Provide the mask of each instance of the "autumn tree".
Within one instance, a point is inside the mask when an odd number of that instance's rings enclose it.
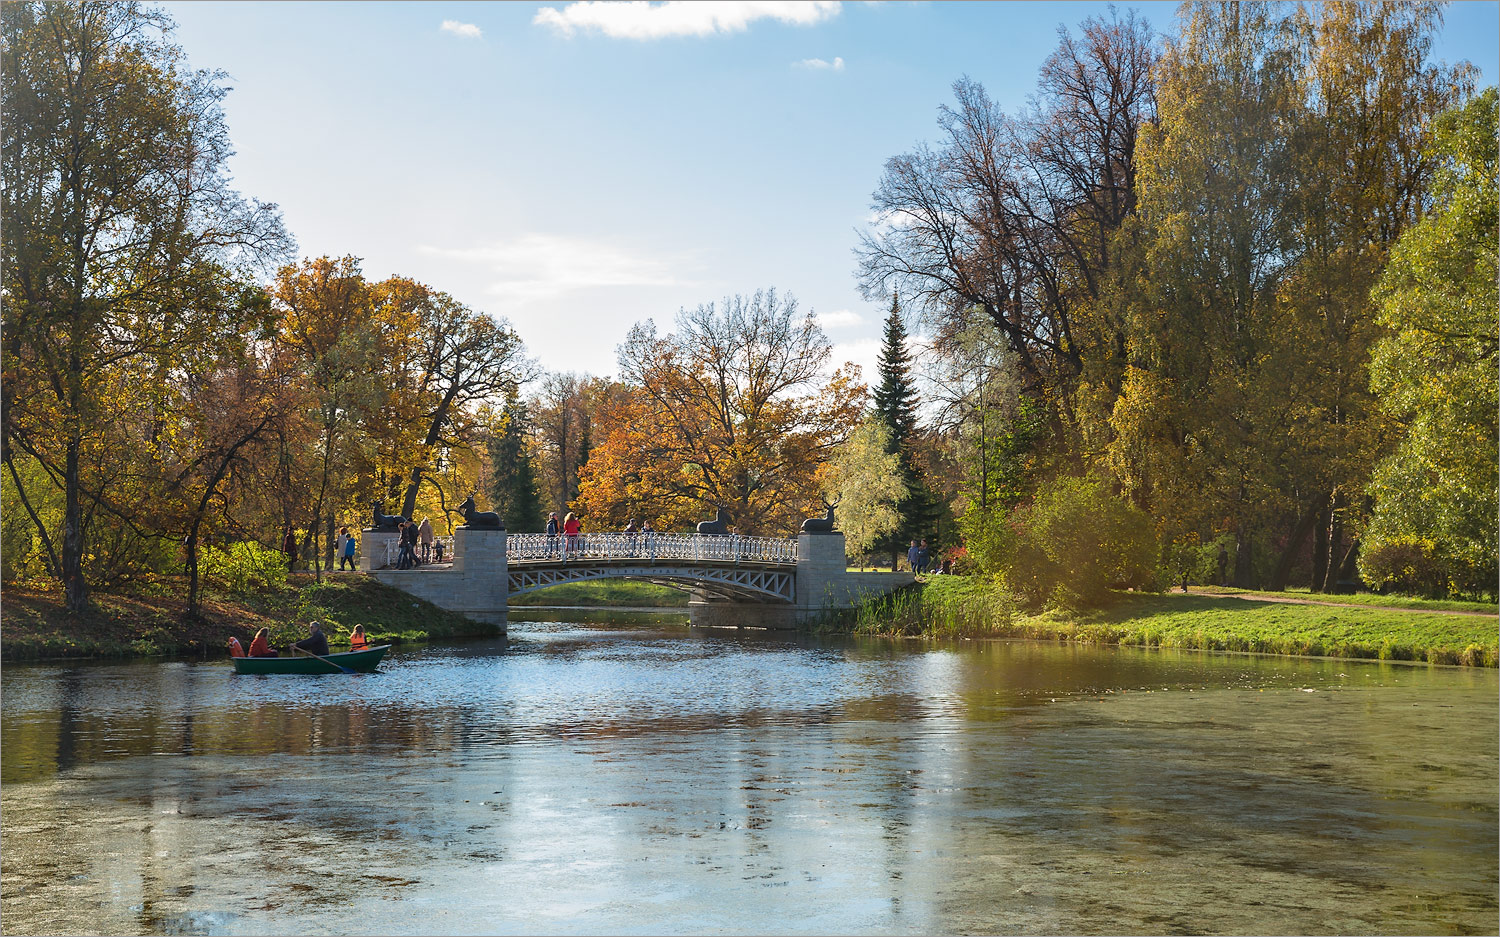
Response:
[[[871,414],[856,427],[845,444],[839,447],[828,464],[824,480],[824,492],[829,501],[837,504],[837,527],[845,534],[847,551],[852,554],[865,553],[898,527],[901,519],[898,505],[907,498],[907,490],[903,481],[899,456],[891,451],[890,432],[883,419]]]
[[[482,432],[469,420],[479,406],[498,404],[532,374],[520,339],[507,322],[473,310],[444,293],[395,277],[381,286],[389,302],[401,303],[410,314],[408,326],[399,333],[402,340],[396,354],[393,393],[387,401],[395,424],[413,431],[406,445],[393,454],[396,463],[410,468],[400,513],[409,517],[415,512],[418,490],[439,449],[476,445]]]
[[[187,614],[197,615],[200,595],[199,549],[205,532],[218,526],[213,519],[227,507],[232,473],[264,452],[264,444],[303,404],[303,393],[297,382],[303,372],[291,354],[273,342],[259,342],[249,334],[228,336],[213,345],[201,346],[183,363],[182,380],[173,383],[172,430],[153,451],[159,476],[153,490],[160,493],[157,509],[176,541],[183,543],[183,569],[187,582]]]
[[[541,376],[529,406],[541,486],[549,510],[565,510],[579,494],[579,469],[587,462],[593,442],[593,425],[597,411],[609,389],[609,382],[570,372],[549,372]]]
[[[278,456],[283,496],[278,525],[303,530],[304,548],[321,541],[331,550],[332,538],[326,529],[334,524],[334,509],[344,507],[361,477],[367,477],[372,459],[370,432],[375,429],[390,390],[387,361],[397,352],[397,330],[406,323],[379,320],[373,290],[364,278],[357,258],[350,256],[334,259],[325,256],[282,267],[271,289],[280,345],[300,360],[307,397],[302,421],[292,421],[281,428],[282,449]]]
[[[132,2],[16,3],[0,7],[0,33],[5,59],[0,81],[6,112],[0,145],[6,183],[3,189],[5,329],[4,442],[7,460],[17,446],[43,464],[63,494],[62,530],[51,533],[70,610],[79,611],[87,604],[85,502],[101,491],[103,480],[86,478],[85,451],[102,435],[106,413],[99,397],[112,371],[121,363],[196,338],[195,328],[212,319],[197,300],[205,282],[217,283],[225,270],[248,277],[258,262],[283,252],[289,244],[274,207],[245,201],[230,188],[226,162],[232,151],[220,104],[226,91],[219,74],[185,69],[181,51],[165,39],[173,24],[165,15]]]
[[[1497,131],[1500,127],[1497,91],[1492,87],[1438,121],[1432,149],[1437,167],[1433,209],[1400,239],[1376,291],[1379,323],[1390,331],[1376,346],[1370,367],[1371,383],[1383,406],[1403,427],[1396,450],[1380,464],[1370,485],[1377,502],[1367,537],[1370,551],[1360,561],[1362,573],[1373,584],[1400,579],[1400,570],[1388,557],[1404,547],[1437,566],[1443,590],[1495,595],[1497,571],[1497,481],[1500,341],[1496,312],[1499,307],[1500,254],[1497,250]]]
[[[1320,531],[1315,588],[1350,574],[1357,544],[1346,518],[1360,508],[1345,496],[1358,491],[1382,443],[1381,422],[1362,387],[1361,366],[1377,334],[1367,294],[1393,238],[1412,221],[1429,173],[1419,148],[1428,118],[1461,84],[1460,76],[1424,64],[1435,22],[1432,9],[1416,5],[1369,8],[1330,4],[1315,15],[1259,3],[1188,6],[1183,32],[1163,58],[1158,80],[1160,123],[1143,131],[1139,161],[1138,244],[1126,332],[1129,364],[1111,419],[1108,462],[1137,503],[1149,504],[1167,530],[1232,533],[1237,541],[1235,583],[1283,585],[1309,534]]]
[[[942,146],[922,147],[888,161],[872,202],[879,220],[858,249],[861,288],[871,300],[898,290],[930,318],[940,353],[968,310],[979,310],[1005,339],[1028,394],[1045,406],[1060,427],[1077,424],[1075,395],[1088,361],[1118,358],[1120,321],[1101,312],[1113,263],[1113,237],[1135,209],[1136,143],[1141,129],[1154,119],[1154,42],[1149,26],[1132,14],[1085,21],[1081,38],[1062,30],[1058,47],[1043,66],[1034,109],[1006,116],[978,83],[964,77],[953,84],[956,105],[941,108]],[[1107,388],[1118,388],[1118,374],[1094,375]]]
[[[818,469],[858,421],[865,389],[842,371],[824,376],[831,347],[811,315],[800,316],[794,298],[763,291],[679,313],[674,334],[659,335],[651,320],[632,327],[619,351],[621,377],[627,388],[601,409],[593,453],[582,472],[578,504],[592,517],[613,525],[637,515],[665,527],[683,527],[724,508],[742,533],[790,532],[819,504]]]

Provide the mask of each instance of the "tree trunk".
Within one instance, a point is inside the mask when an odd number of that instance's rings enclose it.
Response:
[[[403,499],[401,515],[415,522],[415,518],[413,517],[418,490],[422,476],[423,467],[419,464],[413,468],[410,480]]]
[[[1252,563],[1253,538],[1250,534],[1237,535],[1235,559],[1235,587],[1249,589],[1255,588]]]
[[[199,608],[199,577],[197,544],[198,540],[198,528],[195,522],[184,541],[184,570],[188,579],[188,590],[186,614],[190,618],[198,618]]]
[[[422,452],[424,456],[430,454],[440,437],[441,428],[446,421],[448,411],[451,407],[457,392],[456,384],[447,393],[434,412],[433,418],[423,444]],[[402,515],[415,522],[413,515],[419,486],[423,472],[423,462],[418,462],[413,468],[410,482],[403,501]]]
[[[16,492],[33,523],[45,551],[44,556],[49,573],[61,581],[61,567],[57,552],[45,525],[30,502],[14,464],[13,453],[6,455],[5,461],[14,483]]]
[[[80,443],[77,430],[74,426],[70,431],[66,452],[65,469],[65,512],[61,560],[66,606],[71,613],[81,614],[88,604],[88,589],[82,571],[82,560],[83,550],[81,524],[81,507],[79,501],[79,455]]]
[[[1350,544],[1342,560],[1337,567],[1337,581],[1350,581],[1356,577],[1356,567],[1360,544],[1358,537],[1352,539]]]
[[[1337,493],[1333,496],[1330,513],[1327,568],[1324,572],[1320,591],[1327,593],[1333,591],[1339,578],[1339,559],[1343,545],[1343,517],[1346,501],[1342,494]]]
[[[1315,531],[1315,542],[1311,573],[1309,579],[1309,589],[1316,594],[1322,591],[1322,585],[1326,575],[1329,554],[1328,529],[1330,518],[1328,507],[1330,500],[1330,495],[1323,494],[1319,495],[1320,508]]]
[[[1309,506],[1293,530],[1273,572],[1268,588],[1272,591],[1284,591],[1290,576],[1291,568],[1310,534],[1320,519],[1322,502],[1320,497]]]

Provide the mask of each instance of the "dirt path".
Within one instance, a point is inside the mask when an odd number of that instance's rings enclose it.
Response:
[[[1407,608],[1402,607],[1341,602],[1313,599],[1308,599],[1253,593],[1227,593],[1207,591],[1200,591],[1195,589],[1188,594],[1192,595],[1222,599],[1236,599],[1250,601],[1275,602],[1289,604],[1313,605],[1345,608],[1366,609],[1419,614],[1436,614],[1495,618],[1497,613],[1470,611],[1456,611],[1433,609]]]

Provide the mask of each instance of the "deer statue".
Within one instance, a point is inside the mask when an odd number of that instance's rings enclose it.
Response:
[[[835,531],[834,522],[835,508],[841,500],[841,496],[833,502],[823,501],[826,511],[824,518],[809,518],[804,520],[801,526],[801,532],[809,534],[827,534]]]
[[[465,528],[470,529],[476,529],[495,530],[504,529],[504,525],[498,513],[477,511],[473,495],[472,494],[457,506],[457,510],[465,520]]]
[[[373,523],[370,531],[395,531],[399,523],[407,518],[400,515],[387,515],[383,513],[383,502],[375,501],[373,507]]]
[[[721,507],[716,507],[716,518],[712,521],[703,521],[698,523],[696,529],[699,535],[728,535],[728,523],[731,519],[727,512]]]

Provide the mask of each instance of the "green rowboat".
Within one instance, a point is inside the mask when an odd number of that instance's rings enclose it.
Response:
[[[358,672],[373,672],[391,645],[387,644],[369,648],[365,650],[330,654],[324,657],[305,656],[257,657],[231,657],[236,674],[302,674],[307,675],[344,673],[343,668]]]

